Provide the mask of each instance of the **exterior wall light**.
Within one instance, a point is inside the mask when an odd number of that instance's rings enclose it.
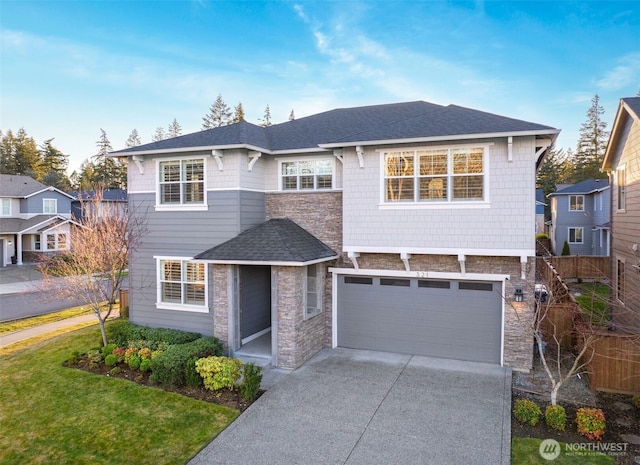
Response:
[[[520,288],[516,288],[514,294],[515,302],[522,302],[523,300],[523,290]]]

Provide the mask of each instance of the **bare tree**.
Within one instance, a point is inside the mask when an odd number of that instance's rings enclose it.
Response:
[[[86,305],[90,307],[98,320],[104,346],[108,343],[105,330],[105,321],[110,317],[127,271],[129,254],[136,249],[146,231],[146,225],[139,215],[130,215],[127,209],[104,201],[103,190],[97,190],[90,195],[81,193],[79,197],[82,215],[79,226],[72,229],[71,234],[70,250],[55,256],[43,264],[41,268],[45,277],[44,284],[46,290],[64,298],[77,297]],[[65,276],[63,280],[51,280],[60,276]]]

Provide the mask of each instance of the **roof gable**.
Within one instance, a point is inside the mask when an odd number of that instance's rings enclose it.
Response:
[[[4,197],[23,198],[47,189],[47,186],[28,176],[19,175],[0,174],[0,197]]]
[[[609,179],[590,179],[565,187],[548,195],[552,196],[561,195],[586,194],[589,194],[607,189],[609,186]]]
[[[633,97],[629,98],[621,98],[605,153],[602,167],[602,171],[611,171],[617,154],[617,146],[622,143],[621,138],[625,132],[624,128],[628,118],[634,120],[636,124],[640,124],[640,97]]]
[[[277,264],[300,265],[329,260],[337,257],[337,253],[321,241],[291,220],[284,217],[284,219],[272,219],[241,233],[237,236],[194,257],[194,259],[210,261],[217,263],[243,263],[247,262]]]

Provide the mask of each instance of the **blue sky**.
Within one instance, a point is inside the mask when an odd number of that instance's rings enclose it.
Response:
[[[219,93],[230,107],[242,101],[248,121],[258,123],[268,103],[274,123],[286,121],[292,108],[297,118],[334,108],[417,100],[464,106],[561,128],[558,147],[574,147],[592,97],[597,93],[605,110],[604,118],[611,127],[620,97],[635,96],[640,89],[640,2],[499,2],[385,1],[381,2],[211,1],[109,1],[3,0],[0,4],[1,51],[0,88],[0,130],[24,128],[38,143],[55,136],[54,145],[70,157],[70,171],[97,152],[96,142],[103,127],[115,149],[121,149],[135,127],[146,144],[157,128],[177,119],[186,134],[200,129],[203,117]]]

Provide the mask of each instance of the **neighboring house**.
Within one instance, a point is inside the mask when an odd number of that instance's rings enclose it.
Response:
[[[105,189],[101,191],[75,191],[70,193],[74,198],[71,204],[71,214],[75,221],[82,221],[87,214],[87,209],[98,209],[97,214],[100,216],[105,216],[112,212],[116,212],[121,215],[128,211],[128,199],[126,190],[122,189]],[[95,201],[97,196],[100,197],[99,202]]]
[[[571,255],[604,256],[609,256],[610,244],[609,220],[610,216],[610,196],[609,181],[605,179],[590,179],[579,183],[562,187],[549,195],[551,203],[551,217],[550,236],[553,252],[557,255],[561,255],[565,240],[569,244]]]
[[[5,266],[10,263],[21,265],[25,261],[34,261],[43,255],[54,253],[70,248],[71,203],[73,197],[53,187],[47,186],[27,176],[1,174],[0,179],[0,266]]]
[[[535,230],[536,234],[541,234],[546,233],[545,228],[545,208],[547,204],[545,202],[544,191],[540,188],[536,188],[535,219]]]
[[[602,169],[609,174],[612,186],[611,205],[611,273],[613,293],[618,313],[614,319],[618,327],[640,331],[640,97],[621,99],[613,125]]]
[[[535,263],[535,168],[560,131],[554,128],[452,105],[442,106],[419,101],[404,103],[337,109],[265,128],[242,122],[126,149],[110,154],[128,162],[129,202],[145,215],[147,234],[130,260],[131,299],[130,320],[135,323],[196,331],[221,338],[233,355],[248,353],[255,345],[264,344],[274,366],[294,368],[325,347],[348,347],[495,363],[523,370],[531,369],[533,341],[528,327],[533,316]],[[517,288],[524,291],[524,302],[514,302]]]

